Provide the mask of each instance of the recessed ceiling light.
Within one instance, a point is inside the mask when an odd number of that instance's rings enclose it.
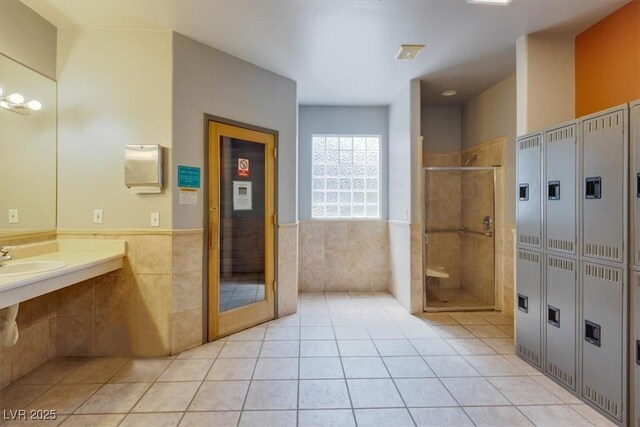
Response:
[[[424,49],[425,45],[416,45],[402,44],[396,55],[396,59],[415,59],[423,49]]]
[[[442,93],[442,96],[448,97],[456,95],[458,92],[455,90],[447,90]]]
[[[512,2],[512,0],[467,0],[468,3],[473,4],[496,5],[505,6]]]

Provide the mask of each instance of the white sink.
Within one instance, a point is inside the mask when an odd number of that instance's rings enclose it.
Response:
[[[12,262],[0,267],[0,277],[7,277],[25,274],[39,273],[56,270],[63,268],[68,264],[62,261],[39,260],[37,261]]]

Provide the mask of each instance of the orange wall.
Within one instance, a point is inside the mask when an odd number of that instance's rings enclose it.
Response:
[[[578,117],[634,100],[640,99],[640,0],[634,0],[616,11],[578,35],[575,40],[575,80],[576,98],[575,113]]]

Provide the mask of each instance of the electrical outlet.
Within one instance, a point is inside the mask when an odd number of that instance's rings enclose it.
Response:
[[[16,209],[9,209],[9,223],[14,224],[18,223],[19,222],[18,217],[18,210]]]
[[[150,225],[153,227],[159,227],[160,225],[160,220],[159,213],[157,212],[152,212],[151,215],[150,221]]]
[[[94,210],[93,223],[96,224],[102,224],[103,222],[103,210],[101,209],[96,209]]]

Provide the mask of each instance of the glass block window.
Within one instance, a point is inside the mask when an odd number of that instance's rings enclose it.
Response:
[[[312,218],[380,218],[380,136],[340,135],[312,135]]]

